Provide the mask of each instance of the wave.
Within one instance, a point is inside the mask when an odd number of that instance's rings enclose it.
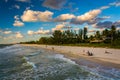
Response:
[[[26,62],[34,68],[32,69],[36,69],[37,68],[35,64],[32,62],[28,61]]]
[[[37,52],[27,55],[27,57],[30,57],[38,55],[43,52],[40,51],[38,52]]]
[[[24,63],[23,65],[28,65],[32,66],[32,67],[34,70],[38,67],[34,64],[36,63],[30,62],[28,57],[23,57],[23,59],[25,59],[27,64]]]
[[[93,67],[95,68],[89,68],[91,67],[81,65],[81,68],[87,71],[88,71],[93,75],[95,75],[107,80],[116,80],[120,79],[120,73],[119,75],[120,71],[119,69],[112,68],[106,67],[108,68],[98,65],[100,66]]]
[[[63,61],[65,61],[72,64],[76,64],[76,62],[71,60],[72,59],[65,58],[64,55],[58,54],[54,55],[55,60],[56,59],[59,59]]]

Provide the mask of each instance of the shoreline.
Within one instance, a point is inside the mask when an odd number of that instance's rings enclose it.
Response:
[[[103,52],[103,50],[106,50],[106,48],[94,48],[94,49],[93,52],[93,56],[89,56],[85,53],[87,52],[85,51],[91,50],[93,49],[93,47],[77,47],[73,46],[75,47],[71,46],[73,47],[69,46],[60,46],[48,45],[44,45],[30,44],[21,44],[19,45],[26,46],[39,47],[45,49],[53,51],[58,52],[61,54],[62,54],[66,57],[74,61],[78,64],[80,65],[83,63],[79,60],[83,60],[85,61],[99,64],[104,66],[117,68],[120,69],[120,58],[119,60],[120,56],[119,58],[120,55],[118,55],[120,53],[120,50],[117,51],[115,55],[115,53],[110,54],[104,54],[106,53],[98,54],[100,53],[95,51],[98,51],[98,49],[100,50],[100,52]],[[110,49],[107,48],[107,50],[114,52],[114,50],[116,51],[116,49]],[[93,67],[95,66],[92,65],[88,65]],[[86,50],[84,51],[82,50]],[[118,51],[119,53],[117,53]],[[108,57],[106,56],[108,55]],[[117,56],[117,59],[116,57]]]

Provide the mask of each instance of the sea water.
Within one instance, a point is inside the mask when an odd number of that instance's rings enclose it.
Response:
[[[17,44],[17,45],[8,46],[0,49],[0,80],[120,80],[120,69],[118,69],[110,67],[105,67],[96,63],[89,62],[84,60],[80,59],[82,63],[83,64],[79,65],[75,62],[67,58],[60,54],[53,51],[47,50],[40,48],[36,47],[32,47],[22,46]],[[94,65],[94,67],[90,67],[87,65]]]

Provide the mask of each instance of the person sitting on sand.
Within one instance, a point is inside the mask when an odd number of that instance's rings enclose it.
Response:
[[[90,53],[90,52],[88,51],[87,53],[89,57]]]
[[[93,56],[93,53],[91,51],[90,56]]]
[[[93,53],[90,53],[89,51],[87,52],[88,56],[93,56]]]
[[[113,54],[109,52],[105,50],[105,53],[108,54]]]

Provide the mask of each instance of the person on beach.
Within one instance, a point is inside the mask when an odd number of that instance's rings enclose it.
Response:
[[[54,50],[54,47],[52,47],[52,50]]]
[[[92,51],[91,54],[89,51],[87,52],[88,56],[93,56],[93,55]]]
[[[113,54],[109,52],[105,50],[105,53],[108,54]]]

